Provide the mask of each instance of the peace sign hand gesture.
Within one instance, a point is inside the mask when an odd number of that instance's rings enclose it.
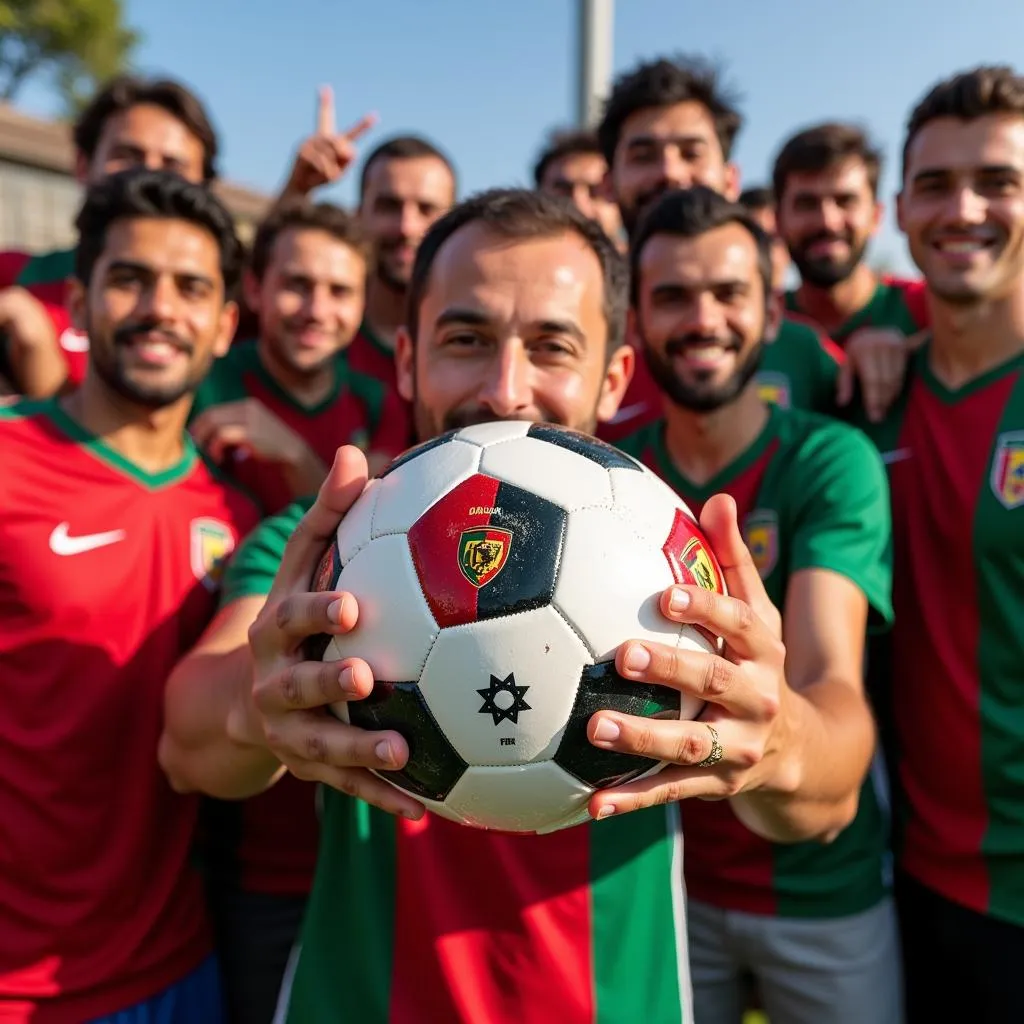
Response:
[[[316,132],[301,143],[284,190],[286,196],[306,195],[316,188],[337,181],[354,161],[356,156],[355,142],[377,123],[376,114],[367,114],[345,132],[337,133],[336,126],[333,89],[329,86],[324,86],[319,89]]]

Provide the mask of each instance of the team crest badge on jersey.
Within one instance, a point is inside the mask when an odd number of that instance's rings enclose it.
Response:
[[[791,404],[791,398],[788,378],[783,374],[771,372],[765,372],[757,375],[757,388],[760,398],[767,403],[772,404],[787,410]]]
[[[219,585],[225,561],[234,548],[234,537],[232,531],[224,522],[211,518],[204,517],[191,520],[191,563],[194,574],[209,590],[216,590]]]
[[[1001,434],[998,439],[993,459],[990,479],[994,494],[1005,508],[1012,509],[1024,504],[1024,430]]]
[[[756,510],[746,518],[743,531],[745,541],[751,553],[752,558],[762,579],[767,578],[775,567],[778,559],[778,522],[774,511]]]
[[[475,587],[479,589],[491,582],[501,571],[507,560],[512,540],[512,533],[504,528],[482,527],[463,531],[459,545],[459,565],[464,577]]]

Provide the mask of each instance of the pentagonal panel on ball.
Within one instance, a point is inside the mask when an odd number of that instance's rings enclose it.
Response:
[[[446,443],[431,447],[425,446],[422,452],[381,478],[378,485],[378,495],[372,522],[371,535],[374,539],[391,533],[405,533],[427,509],[452,488],[475,472],[479,463],[480,449],[452,437]]]
[[[588,652],[565,622],[550,606],[503,619],[494,619],[442,630],[436,639],[420,678],[420,688],[429,709],[459,754],[471,765],[513,764],[544,759],[553,755],[572,707],[581,670],[588,660]]]
[[[565,510],[528,491],[480,473],[473,475],[448,492],[415,522],[408,535],[414,563],[431,609],[439,625],[447,627],[528,610],[549,604],[553,590],[566,519]]]
[[[659,605],[660,594],[674,582],[669,565],[660,547],[638,535],[627,520],[615,509],[595,508],[578,511],[570,516],[553,603],[588,644],[597,662],[609,659],[620,644],[629,639],[647,640],[675,646],[680,637],[680,626],[663,617]]]
[[[396,681],[417,680],[438,629],[421,590],[404,536],[389,536],[370,541],[342,570],[337,587],[354,595],[358,605],[358,624],[351,632],[334,636],[324,656],[326,661],[358,656],[368,663],[376,679]]]
[[[485,449],[481,457],[480,471],[504,481],[526,488],[566,510],[599,504],[610,504],[612,499],[611,484],[607,470],[596,462],[581,456],[575,451],[530,437],[526,437],[506,444],[494,445]]]
[[[486,767],[472,766],[467,769],[448,795],[446,806],[468,824],[483,828],[512,832],[539,832],[549,830],[552,825],[566,820],[586,804],[593,791],[549,760],[526,765]]]
[[[374,688],[366,699],[332,705],[332,710],[341,720],[370,731],[394,730],[404,737],[409,749],[408,761],[404,769],[377,773],[383,778],[414,796],[435,801],[443,801],[466,769],[466,764],[448,741],[428,710],[416,683],[375,681]]]

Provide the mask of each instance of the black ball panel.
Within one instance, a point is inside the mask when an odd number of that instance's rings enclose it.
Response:
[[[589,435],[551,424],[537,423],[530,427],[527,436],[561,447],[590,460],[608,470],[620,468],[642,472],[644,467],[630,456],[605,442]]]

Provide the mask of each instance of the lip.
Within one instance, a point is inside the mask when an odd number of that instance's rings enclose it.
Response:
[[[831,239],[827,240],[820,240],[809,245],[806,250],[808,256],[815,257],[835,255],[841,253],[848,253],[850,249],[850,243],[842,239]]]
[[[673,362],[683,367],[700,370],[716,370],[724,366],[735,358],[735,350],[731,345],[690,343],[670,355]]]
[[[969,266],[981,259],[990,257],[997,251],[998,239],[993,236],[971,235],[944,235],[929,240],[929,247],[939,258],[949,265],[958,266]]]

